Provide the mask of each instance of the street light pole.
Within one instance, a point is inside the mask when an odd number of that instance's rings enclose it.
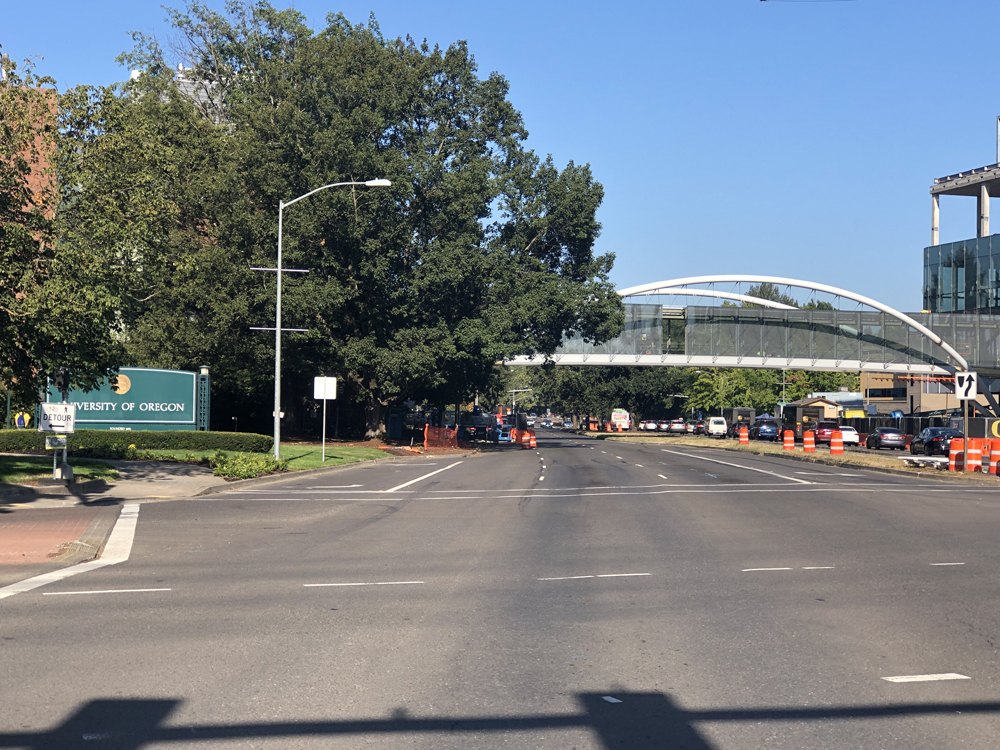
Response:
[[[303,199],[328,188],[345,186],[386,187],[392,186],[388,179],[374,179],[366,181],[349,181],[330,184],[319,187],[286,203],[279,200],[277,267],[277,285],[275,329],[275,373],[274,396],[274,443],[273,450],[275,460],[280,460],[281,387],[280,383],[281,371],[281,308],[282,270],[282,247],[283,209],[292,205]]]

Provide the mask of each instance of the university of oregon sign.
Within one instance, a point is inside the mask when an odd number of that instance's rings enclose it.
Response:
[[[141,368],[122,368],[116,380],[88,393],[74,389],[69,392],[69,401],[77,406],[77,429],[144,430],[186,430],[207,429],[207,375],[201,376],[194,372]],[[202,407],[203,419],[199,421],[199,384],[203,388]],[[60,400],[54,393],[51,401]],[[201,385],[198,379],[205,379]]]

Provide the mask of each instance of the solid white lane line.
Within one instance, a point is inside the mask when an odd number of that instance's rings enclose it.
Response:
[[[955,673],[945,673],[941,674],[933,674],[917,675],[897,676],[883,677],[880,679],[895,683],[922,682],[952,680],[964,680],[971,679],[971,677]]]
[[[345,587],[368,586],[393,585],[407,585],[424,584],[424,581],[392,581],[388,582],[374,582],[330,583],[308,584],[303,584],[303,587]]]
[[[461,460],[454,463],[409,481],[387,490],[384,492],[389,493],[394,492],[401,489],[423,480],[454,467],[463,462]]]
[[[930,566],[960,566],[966,564],[963,562],[950,562],[946,563],[931,563]]]
[[[150,588],[148,589],[132,589],[110,590],[76,591],[50,592],[44,592],[42,596],[82,595],[93,594],[135,593],[146,592],[157,592],[170,591],[173,589],[167,588]]]
[[[346,489],[309,489],[303,490],[287,489],[283,489],[281,493],[288,494],[335,494],[339,493],[350,494],[381,494],[386,491],[380,490]],[[223,494],[231,495],[238,494],[271,494],[275,492],[274,490],[251,490],[237,490],[227,491]],[[405,494],[412,493],[413,491],[406,490],[399,494]]]
[[[802,570],[818,570],[835,569],[835,566],[811,566],[807,567],[803,567]]]
[[[140,504],[135,503],[123,505],[118,519],[99,559],[71,566],[37,576],[0,588],[0,599],[31,590],[78,574],[127,561],[132,547]]]
[[[597,578],[620,577],[627,577],[650,576],[652,573],[626,573],[624,574],[600,574],[596,576]]]
[[[754,467],[736,464],[702,456],[674,451],[666,449],[661,449],[661,451],[711,462],[756,472],[778,477],[802,484],[815,484],[812,482],[801,479]]]
[[[744,569],[740,572],[746,572],[769,571],[784,571],[793,570],[789,567],[774,567],[772,568],[758,568]]]
[[[553,577],[547,578],[539,578],[536,580],[543,581],[568,580],[572,580],[594,578],[594,576],[590,575],[584,575],[582,576]]]
[[[666,479],[668,478],[664,475],[660,474],[657,475],[659,478]]]
[[[363,487],[363,484],[352,484],[350,485],[320,486],[311,486],[306,489],[313,490],[319,490],[342,489]]]

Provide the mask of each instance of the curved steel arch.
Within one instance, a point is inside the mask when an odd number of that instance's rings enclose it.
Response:
[[[914,328],[940,347],[960,364],[960,370],[969,371],[968,362],[949,344],[930,329],[901,312],[870,298],[839,288],[813,282],[778,277],[751,275],[716,275],[712,276],[691,277],[651,283],[627,288],[618,292],[622,298],[654,293],[696,284],[725,283],[766,283],[808,289],[840,296],[881,311]]]
[[[793,306],[778,302],[741,294],[716,290],[694,289],[665,289],[657,294],[677,296],[697,296],[710,297],[745,302],[769,308],[790,310],[799,309]]]

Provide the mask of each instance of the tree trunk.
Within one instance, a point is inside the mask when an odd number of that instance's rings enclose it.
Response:
[[[365,440],[381,439],[385,433],[382,417],[383,406],[381,402],[374,397],[370,397],[366,400],[365,409],[365,419],[366,423]]]

